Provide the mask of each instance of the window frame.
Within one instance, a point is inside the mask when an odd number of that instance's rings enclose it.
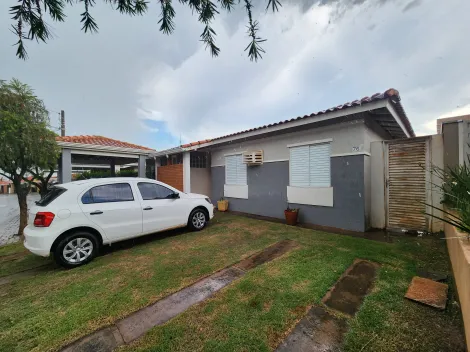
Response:
[[[248,184],[248,176],[247,165],[243,163],[243,153],[234,153],[230,154],[227,154],[224,156],[225,160],[225,185],[234,186],[247,186]],[[235,183],[228,183],[227,177],[228,175],[227,168],[228,170],[227,164],[228,166],[227,162],[228,158],[232,158],[236,156],[238,161],[238,157],[241,161],[240,165],[244,165],[245,177],[244,176],[245,182],[246,183],[238,183],[238,181],[239,163],[237,161],[236,168],[236,178],[237,182]]]
[[[97,185],[92,187],[83,193],[81,197],[80,198],[81,203],[84,205],[97,204],[114,203],[127,202],[131,202],[135,201],[135,197],[133,191],[132,185],[130,183],[126,182],[120,182],[118,183],[109,183]],[[131,192],[132,198],[132,200],[124,200],[104,201],[100,201],[98,202],[93,200],[93,194],[92,190],[98,187],[108,186],[112,186],[114,185],[127,185],[129,188]],[[88,203],[83,202],[83,197],[90,192],[91,192],[91,196],[92,202]]]
[[[145,199],[143,196],[141,191],[139,187],[139,184],[150,184],[155,186],[159,186],[164,188],[170,191],[171,193],[169,194],[173,194],[176,193],[176,192],[169,188],[160,184],[152,182],[148,182],[142,181],[141,182],[137,182],[137,188],[142,199],[144,201],[160,200],[173,199],[171,198],[166,197],[164,198],[159,198]]]
[[[332,188],[331,179],[331,147],[332,139],[324,139],[326,140],[313,141],[309,142],[292,144],[287,146],[289,149],[289,187],[306,188]],[[322,185],[312,185],[312,176],[310,163],[312,158],[311,152],[311,148],[315,146],[319,146],[322,145],[328,145],[329,149],[329,155],[328,159],[329,169],[329,180],[328,184]],[[292,150],[297,148],[301,148],[303,147],[308,147],[308,159],[303,162],[307,164],[308,180],[308,185],[296,185],[292,184]]]

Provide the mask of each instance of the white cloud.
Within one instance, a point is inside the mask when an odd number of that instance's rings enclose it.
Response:
[[[184,140],[195,140],[213,137],[317,111],[394,87],[400,91],[405,109],[416,130],[435,134],[435,124],[429,123],[456,103],[470,98],[464,85],[468,82],[467,63],[470,58],[470,50],[465,44],[470,25],[464,18],[470,9],[469,3],[452,0],[447,2],[425,2],[406,7],[406,2],[392,1],[381,5],[377,2],[368,2],[341,10],[335,5],[314,6],[304,13],[298,6],[287,3],[278,14],[259,14],[263,37],[267,37],[265,58],[257,63],[250,63],[242,51],[247,42],[244,23],[240,23],[231,35],[220,22],[216,23],[217,38],[222,50],[220,57],[212,60],[202,47],[175,69],[158,64],[144,75],[145,96],[141,97],[141,108],[158,110],[173,136],[182,133]]]
[[[98,1],[92,13],[99,22],[100,33],[91,35],[80,32],[79,14],[83,11],[80,6],[66,7],[67,22],[52,24],[57,37],[46,44],[28,43],[30,59],[24,63],[14,57],[14,36],[8,31],[11,23],[8,13],[9,2],[0,3],[0,79],[16,77],[32,85],[51,111],[65,109],[67,134],[98,134],[158,148],[182,137],[183,141],[203,139],[283,120],[321,110],[393,87],[400,91],[404,107],[415,129],[426,134],[435,132],[434,122],[436,118],[470,105],[470,89],[468,67],[470,48],[468,44],[470,2],[458,0],[438,1],[388,0],[351,1],[347,0],[282,0],[283,7],[275,14],[264,12],[265,1],[257,0],[255,18],[260,21],[261,36],[266,38],[264,59],[256,63],[250,62],[243,50],[249,41],[246,35],[246,15],[242,7],[228,15],[221,11],[221,17],[214,23],[221,52],[220,57],[212,59],[199,40],[202,26],[188,8],[176,2],[176,32],[170,37],[158,32],[158,4],[151,1],[149,13],[142,17],[123,16],[109,10],[108,5]],[[156,122],[159,128],[158,137],[148,137],[148,132],[154,135]],[[167,131],[175,137],[163,136]],[[320,2],[327,5],[311,5]]]

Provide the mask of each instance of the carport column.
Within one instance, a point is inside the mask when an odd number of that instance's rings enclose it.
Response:
[[[146,161],[147,157],[144,155],[139,155],[138,164],[138,177],[146,178]]]
[[[110,173],[111,177],[115,177],[116,176],[116,172],[115,167],[116,167],[115,163],[115,159],[113,157],[110,162]]]
[[[60,183],[67,183],[72,181],[72,169],[71,154],[71,150],[69,149],[62,149],[60,171],[59,169],[60,179]]]
[[[160,166],[160,159],[161,158],[157,157],[155,159],[155,180],[158,180],[158,169]]]
[[[192,192],[191,191],[190,180],[191,180],[190,171],[190,152],[184,152],[183,155],[183,192],[188,193]]]

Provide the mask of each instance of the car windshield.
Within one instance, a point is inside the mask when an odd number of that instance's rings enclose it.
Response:
[[[66,191],[66,189],[61,187],[55,187],[57,186],[50,188],[46,195],[43,196],[40,200],[36,202],[36,205],[41,206],[45,206],[49,204],[54,200],[57,198]]]

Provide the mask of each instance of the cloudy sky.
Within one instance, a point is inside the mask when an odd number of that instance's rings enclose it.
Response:
[[[100,2],[91,11],[101,28],[98,34],[84,34],[80,29],[81,6],[68,7],[66,23],[51,23],[55,38],[46,44],[27,43],[29,58],[26,62],[15,58],[15,39],[9,28],[12,23],[8,11],[16,0],[2,0],[0,7],[0,79],[17,78],[32,86],[51,111],[51,124],[58,126],[58,111],[65,110],[67,135],[102,135],[159,149],[163,149],[184,142],[213,137],[321,110],[393,87],[399,90],[403,104],[417,134],[435,134],[435,118],[470,112],[470,47],[468,37],[470,33],[470,0],[281,0],[283,6],[278,13],[265,13],[266,0],[256,0],[255,15],[261,26],[260,35],[266,39],[264,60],[251,63],[243,50],[248,43],[246,35],[246,17],[242,8],[229,14],[222,14],[214,24],[221,53],[218,58],[212,58],[198,39],[203,27],[187,8],[175,1],[176,16],[176,32],[170,37],[159,32],[157,1],[152,1],[146,16],[132,18],[119,14]]]

